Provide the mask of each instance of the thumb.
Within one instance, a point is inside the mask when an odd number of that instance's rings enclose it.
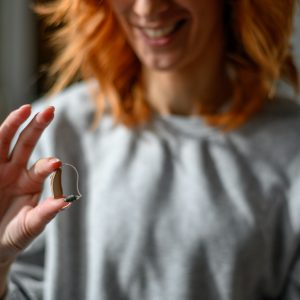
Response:
[[[48,223],[62,210],[70,205],[70,203],[66,203],[63,198],[56,199],[52,198],[47,198],[46,200],[42,201],[35,207],[28,212],[26,218],[26,227],[30,236],[35,237],[40,234]]]
[[[24,206],[20,213],[17,216],[13,217],[8,226],[4,226],[4,230],[1,244],[0,257],[0,261],[6,261],[10,262],[14,260],[16,256],[28,246],[44,229],[47,224],[63,209],[71,204],[64,202],[64,198],[55,199],[53,198],[48,198],[41,202],[36,207],[28,206]]]

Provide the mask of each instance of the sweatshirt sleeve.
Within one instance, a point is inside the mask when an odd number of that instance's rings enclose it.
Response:
[[[286,288],[285,292],[282,298],[282,300],[299,300],[300,298],[300,254],[298,253],[295,264],[294,265],[291,272],[288,277]]]
[[[8,281],[8,289],[5,297],[3,298],[6,300],[35,300],[43,298],[44,264],[44,256],[45,244],[44,242],[45,238],[43,233],[20,255],[16,261],[12,266],[9,276]]]
[[[289,214],[289,219],[288,221],[290,230],[293,237],[293,248],[290,267],[284,286],[285,287],[280,300],[300,300],[300,156],[298,154],[291,167],[291,178],[292,183],[290,189],[288,208]]]

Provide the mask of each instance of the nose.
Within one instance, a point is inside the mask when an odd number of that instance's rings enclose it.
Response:
[[[135,0],[133,6],[133,12],[140,17],[146,17],[159,14],[166,10],[168,6],[168,1],[170,0]]]

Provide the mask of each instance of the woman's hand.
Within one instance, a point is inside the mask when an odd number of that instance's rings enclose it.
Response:
[[[31,167],[27,169],[28,160],[39,138],[47,126],[52,120],[54,116],[54,107],[49,107],[37,114],[21,133],[12,151],[10,152],[11,143],[17,131],[23,123],[27,120],[31,113],[31,105],[25,105],[10,114],[3,123],[0,128],[0,266],[10,265],[21,251],[36,237],[41,233],[46,225],[66,204],[62,199],[57,199],[49,198],[42,202],[38,203],[39,198],[45,178],[56,169],[60,167],[61,163],[58,159],[52,158],[45,158],[38,161]]]

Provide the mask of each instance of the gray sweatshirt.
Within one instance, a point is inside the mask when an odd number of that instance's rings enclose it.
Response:
[[[42,138],[33,156],[33,161],[44,156],[57,156],[64,162],[74,164],[80,173],[79,187],[83,197],[67,210],[60,213],[48,226],[46,230],[19,258],[12,268],[7,299],[84,300],[258,300],[263,299],[300,300],[300,108],[298,104],[286,99],[277,99],[269,103],[265,109],[240,129],[227,133],[208,127],[199,117],[163,116],[154,116],[150,123],[132,130],[120,125],[115,125],[109,114],[105,115],[96,130],[90,129],[93,118],[93,104],[86,84],[77,84],[49,102],[44,101],[37,104],[36,109],[50,104],[56,106],[56,118]],[[63,170],[65,194],[76,194],[76,173],[66,166]],[[46,182],[43,198],[50,195],[49,182]]]

